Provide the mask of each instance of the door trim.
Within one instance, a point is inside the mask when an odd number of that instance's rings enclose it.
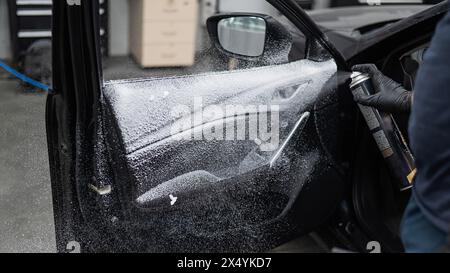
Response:
[[[52,42],[53,52],[53,80],[54,94],[48,95],[46,110],[46,125],[51,177],[57,248],[58,252],[67,252],[66,246],[70,242],[83,242],[86,234],[92,233],[87,231],[90,222],[83,218],[92,213],[86,202],[80,202],[87,191],[87,184],[92,176],[93,144],[93,136],[96,130],[96,115],[101,94],[102,73],[101,69],[99,13],[98,1],[82,0],[80,5],[70,5],[65,1],[54,1],[53,6]]]
[[[321,46],[329,52],[334,59],[337,65],[339,71],[351,71],[351,69],[343,56],[339,51],[330,41],[326,35],[317,25],[306,13],[299,5],[298,3],[293,0],[265,0],[276,8],[281,12],[298,28],[308,37],[314,37]]]

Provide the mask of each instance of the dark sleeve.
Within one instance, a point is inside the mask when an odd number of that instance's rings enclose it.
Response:
[[[412,114],[410,124],[410,131],[411,147],[416,158],[418,173],[415,183],[414,194],[423,213],[434,225],[445,232],[450,231],[450,14],[448,13],[438,27],[429,49],[425,55],[425,59],[419,71],[415,88]]]

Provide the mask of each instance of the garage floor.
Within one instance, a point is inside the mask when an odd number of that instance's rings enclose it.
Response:
[[[51,196],[51,191],[47,153],[45,127],[45,95],[26,94],[21,91],[16,81],[0,79],[0,203],[0,252],[56,252]]]

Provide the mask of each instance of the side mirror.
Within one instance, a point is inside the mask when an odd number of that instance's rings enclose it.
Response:
[[[231,17],[229,18],[221,19],[218,23],[217,29],[219,42],[223,49],[234,54],[242,55],[252,57],[257,57],[263,55],[266,39],[266,21],[259,17]]]
[[[256,60],[266,55],[285,53],[284,51],[289,52],[292,44],[292,36],[280,23],[268,15],[256,14],[232,13],[230,14],[221,14],[208,18],[207,25],[209,34],[216,48],[230,57],[247,60]]]

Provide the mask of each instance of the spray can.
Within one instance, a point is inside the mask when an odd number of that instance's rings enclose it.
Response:
[[[391,114],[381,112],[374,108],[361,105],[359,105],[360,110],[365,119],[373,137],[377,145],[391,172],[399,182],[400,190],[403,191],[410,189],[417,171],[414,158],[400,130]],[[375,92],[370,76],[359,72],[354,72],[351,77],[352,81],[350,85],[353,95],[373,95]]]

